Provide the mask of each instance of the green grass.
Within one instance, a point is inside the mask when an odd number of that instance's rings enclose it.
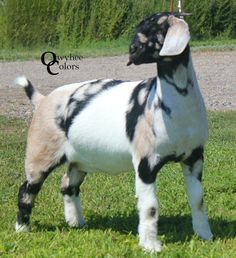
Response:
[[[71,48],[66,47],[68,46],[62,47],[47,47],[49,46],[42,47],[28,48],[30,49],[25,48],[7,49],[0,49],[0,61],[12,61],[21,60],[19,61],[28,60],[40,60],[42,53],[48,51],[52,51],[59,55],[68,55],[70,54],[75,55],[79,55],[85,57],[113,56],[118,55],[127,54],[129,47],[129,40],[125,38],[122,38],[117,40],[104,41],[92,42],[84,42],[79,45],[77,49]]]
[[[236,39],[212,39],[210,40],[199,41],[195,40],[191,41],[190,44],[192,47],[193,51],[221,51],[232,50],[236,50]]]
[[[0,117],[0,219],[1,223],[0,238],[0,256],[5,257],[111,257],[156,257],[155,255],[147,254],[138,248],[138,239],[136,235],[138,222],[136,207],[136,201],[134,197],[134,173],[124,174],[114,177],[101,174],[94,174],[87,177],[81,189],[82,204],[88,228],[80,230],[70,228],[64,223],[62,198],[59,193],[60,179],[67,167],[62,167],[54,172],[48,179],[39,195],[33,212],[31,221],[32,229],[31,233],[15,234],[14,227],[17,209],[16,205],[18,188],[24,179],[23,159],[28,125],[23,120],[4,117]],[[160,204],[159,237],[162,241],[164,246],[163,251],[158,257],[208,257],[217,257],[222,258],[235,257],[236,251],[236,133],[236,112],[209,112],[209,125],[210,139],[206,148],[204,181],[205,195],[205,202],[207,206],[210,224],[215,237],[214,241],[204,242],[193,235],[190,212],[188,207],[182,175],[179,165],[171,164],[165,167],[158,178],[158,193]]]
[[[67,47],[47,47],[49,46],[41,47],[37,47],[28,49],[26,48],[4,49],[0,49],[0,61],[12,61],[21,60],[19,61],[28,60],[40,60],[41,55],[46,51],[52,51],[59,55],[70,55],[68,54],[79,55],[85,57],[113,56],[117,55],[128,54],[130,39],[124,38],[120,38],[120,39],[108,41],[90,42],[84,42],[79,45],[77,49],[71,49]],[[213,40],[199,41],[194,40],[190,43],[193,51],[217,51],[236,50],[236,39],[217,39]]]

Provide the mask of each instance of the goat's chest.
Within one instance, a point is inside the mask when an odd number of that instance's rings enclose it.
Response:
[[[200,92],[191,88],[186,96],[181,95],[173,89],[165,92],[165,95],[159,97],[159,102],[161,101],[161,106],[159,103],[159,108],[155,110],[154,125],[154,131],[156,135],[156,148],[158,153],[162,156],[173,154],[177,156],[184,154],[187,156],[191,153],[194,148],[204,145],[208,136],[208,132],[206,115],[203,101]]]

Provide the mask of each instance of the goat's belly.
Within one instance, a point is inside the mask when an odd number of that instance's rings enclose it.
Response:
[[[78,149],[74,149],[71,145],[67,150],[67,155],[70,162],[75,162],[79,165],[79,169],[86,172],[105,172],[111,174],[116,174],[124,172],[129,172],[133,170],[132,159],[130,153],[120,152],[116,152],[113,150],[110,151],[99,148],[97,149],[93,148],[89,148],[89,149],[84,146],[78,146]]]
[[[117,174],[117,173],[130,171],[133,169],[132,162],[130,147],[128,140],[125,135],[124,131],[121,131],[120,133],[110,130],[104,125],[98,128],[94,129],[95,127],[89,124],[88,127],[84,127],[82,123],[76,130],[76,135],[74,134],[69,140],[66,153],[68,158],[70,162],[75,162],[79,164],[80,169],[86,172],[104,172]]]

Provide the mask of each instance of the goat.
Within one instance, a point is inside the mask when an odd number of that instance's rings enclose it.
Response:
[[[161,168],[168,162],[181,162],[186,185],[188,198],[192,213],[192,221],[194,232],[206,241],[213,238],[207,218],[203,201],[203,191],[201,183],[203,164],[203,149],[208,137],[207,121],[205,108],[192,63],[189,45],[190,35],[188,25],[185,21],[170,13],[159,13],[146,18],[137,26],[135,35],[130,46],[129,64],[158,63],[157,77],[141,81],[134,82],[106,79],[89,81],[63,86],[56,89],[47,96],[41,95],[25,77],[17,78],[16,83],[24,88],[27,95],[35,106],[35,109],[28,134],[25,164],[26,180],[20,187],[18,197],[18,212],[16,226],[16,231],[29,231],[30,216],[35,198],[47,177],[54,168],[66,162],[68,163],[68,171],[62,179],[61,189],[64,199],[65,220],[72,227],[85,225],[82,213],[79,194],[81,185],[87,173],[94,172],[106,172],[114,174],[120,172],[135,170],[135,188],[139,213],[139,244],[144,250],[161,252],[161,243],[157,239],[158,204],[156,196],[156,177]]]

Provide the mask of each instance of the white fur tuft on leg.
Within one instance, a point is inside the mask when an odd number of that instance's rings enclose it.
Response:
[[[30,230],[30,226],[25,224],[20,224],[17,222],[16,221],[15,228],[15,229],[17,233],[24,232],[29,232]]]

